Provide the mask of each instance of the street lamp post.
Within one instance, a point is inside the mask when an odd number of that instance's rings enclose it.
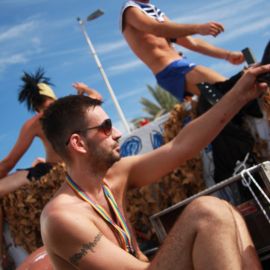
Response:
[[[91,41],[89,36],[86,31],[85,26],[85,21],[79,18],[77,18],[78,21],[82,32],[90,49],[91,53],[92,54],[100,72],[113,101],[121,120],[128,134],[130,134],[130,128],[122,110],[117,100],[113,90],[105,72],[102,66],[95,49]],[[90,21],[95,19],[103,15],[104,13],[100,10],[96,10],[96,11],[92,13],[87,17],[87,21]]]

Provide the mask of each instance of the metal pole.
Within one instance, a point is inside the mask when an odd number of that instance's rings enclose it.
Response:
[[[113,90],[108,79],[104,70],[99,59],[95,49],[86,31],[84,26],[84,22],[79,18],[78,17],[78,21],[80,25],[81,29],[82,32],[90,49],[91,53],[92,54],[94,58],[106,85],[109,92],[116,108],[124,126],[129,135],[130,133],[130,128],[127,121],[119,104],[117,100]]]
[[[221,189],[235,182],[240,180],[242,177],[241,173],[238,173],[238,174],[220,182],[200,192],[191,196],[186,199],[175,204],[163,210],[158,213],[151,216],[150,220],[160,216],[161,215],[166,214],[177,209],[178,209],[184,205],[186,205],[192,201],[193,200],[201,196],[208,195],[220,190]],[[254,166],[247,169],[250,173],[255,172],[262,168],[269,171],[270,162],[269,161],[265,161],[265,162],[255,165]],[[266,183],[264,179],[264,184],[268,185],[267,188],[269,187],[269,178]],[[270,192],[270,190],[267,191]]]

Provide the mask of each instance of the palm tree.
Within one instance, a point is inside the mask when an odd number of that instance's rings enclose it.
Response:
[[[137,127],[141,126],[141,122],[146,120],[146,122],[148,121],[152,121],[161,116],[171,111],[173,108],[175,104],[179,103],[179,101],[168,92],[164,90],[159,86],[153,87],[147,84],[147,88],[150,93],[154,99],[154,102],[146,98],[142,97],[140,101],[140,102],[143,106],[143,111],[147,113],[148,115],[143,117],[139,117],[132,120],[132,121],[136,127]]]

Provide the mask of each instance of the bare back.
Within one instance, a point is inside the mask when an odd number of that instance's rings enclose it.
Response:
[[[45,136],[41,126],[40,120],[41,114],[33,124],[36,131],[36,136],[40,138],[43,144],[45,150],[46,156],[46,162],[55,163],[61,162],[61,158],[58,155],[54,150],[49,142]]]
[[[0,162],[0,178],[1,178],[7,175],[9,171],[11,171],[18,161],[24,154],[28,149],[36,137],[40,138],[44,146],[46,154],[46,162],[55,163],[61,162],[60,158],[52,148],[52,147],[46,138],[44,134],[41,126],[40,119],[43,114],[39,113],[28,120],[24,124],[21,129],[18,137],[16,142],[14,146],[7,156]]]

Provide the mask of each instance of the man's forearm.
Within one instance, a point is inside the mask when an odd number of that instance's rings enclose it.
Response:
[[[175,144],[180,146],[185,153],[185,159],[187,160],[193,157],[213,140],[225,126],[233,117],[246,103],[245,99],[239,94],[239,91],[234,91],[229,92],[214,106],[208,111],[201,116],[197,118],[184,128],[175,139]]]
[[[173,148],[180,152],[182,157],[186,160],[190,159],[200,151],[212,141],[232,118],[237,114],[242,107],[250,101],[267,92],[270,89],[266,83],[257,83],[258,75],[270,72],[270,65],[261,65],[263,66],[252,67],[248,69],[236,84],[220,101],[204,114],[197,118],[184,128],[176,137],[173,142]]]
[[[174,38],[183,37],[191,35],[198,34],[199,24],[179,24],[171,22],[166,22],[162,23],[158,23],[152,24],[148,30],[148,32],[154,34],[154,35],[163,37],[168,38]]]
[[[222,59],[226,59],[229,57],[230,51],[224,49],[219,47],[217,47],[201,39],[193,38],[192,37],[192,42],[189,42],[189,45],[184,46],[181,41],[180,39],[179,45],[182,45],[189,49],[199,53],[207,55],[213,57]]]

